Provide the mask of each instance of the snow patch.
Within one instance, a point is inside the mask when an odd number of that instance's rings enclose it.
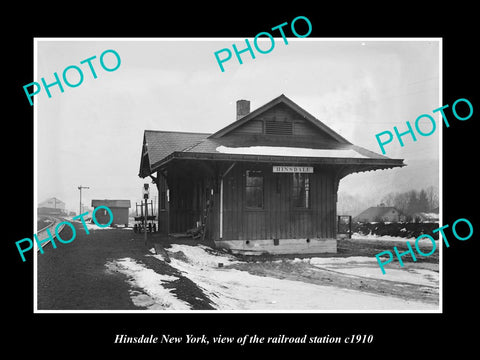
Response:
[[[192,246],[186,245],[172,244],[170,248],[166,249],[170,253],[181,252],[188,258],[189,264],[201,267],[218,267],[219,262],[224,264],[222,265],[227,265],[234,264],[239,262],[232,256],[227,254],[221,255],[214,254],[215,250],[207,246],[202,245]]]
[[[405,242],[408,241],[412,244],[414,244],[416,240],[416,238],[415,237],[409,238],[386,235],[384,235],[380,236],[371,234],[365,235],[357,233],[353,233],[351,238],[354,240],[370,240],[393,241],[401,241]],[[431,244],[431,240],[427,238],[422,238],[417,242],[420,244]],[[438,244],[438,240],[435,240],[435,243]]]
[[[365,293],[359,291],[319,285],[305,282],[254,275],[248,272],[224,267],[219,268],[217,263],[232,264],[236,262],[231,256],[217,255],[205,251],[211,248],[203,246],[174,245],[166,251],[171,253],[171,265],[196,284],[209,298],[213,302],[213,306],[220,310],[382,310],[400,310],[437,309],[436,305]],[[181,251],[185,256],[175,258],[173,253]],[[361,261],[371,262],[371,258],[361,258]],[[296,259],[291,261],[297,263],[304,260]]]
[[[86,219],[84,227],[85,226],[89,231],[92,230],[103,230],[112,229],[114,228],[110,226],[106,227],[100,227],[94,223],[91,222]],[[79,218],[78,220],[73,220],[70,222],[74,222],[82,224],[82,222]]]
[[[351,257],[315,257],[307,260],[313,265],[320,265],[341,264],[364,263],[373,263],[379,265],[375,257],[353,256]]]
[[[367,158],[364,156],[352,149],[315,149],[309,148],[287,147],[262,146],[240,147],[230,147],[220,146],[216,148],[216,152],[229,154],[254,155],[285,156],[319,157],[324,158]]]
[[[422,269],[393,269],[389,268],[386,274],[382,274],[375,257],[352,257],[340,258],[336,257],[326,258],[311,258],[309,263],[317,267],[350,275],[400,282],[404,282],[412,284],[434,287],[438,287],[438,272]]]
[[[161,284],[179,279],[177,277],[168,275],[161,275],[130,258],[123,258],[116,260],[107,262],[105,266],[109,272],[119,272],[125,275],[130,279],[128,281],[132,287],[141,289],[144,293],[134,290],[129,291],[133,302],[137,306],[146,307],[151,310],[162,309],[181,310],[186,309],[190,309],[190,305],[183,301],[178,299],[169,289],[165,289]]]

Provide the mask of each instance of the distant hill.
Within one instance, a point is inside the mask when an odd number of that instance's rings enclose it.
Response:
[[[385,195],[391,192],[402,192],[412,190],[418,190],[432,186],[439,186],[439,162],[429,159],[419,159],[415,160],[405,160],[407,166],[399,168],[351,174],[342,179],[339,186],[339,192],[342,192],[353,195],[360,195],[361,199],[356,199],[362,201],[362,199],[379,199],[370,204],[366,204],[369,206],[377,205],[381,198]]]
[[[400,168],[351,174],[341,180],[339,186],[337,206],[337,213],[340,215],[350,215],[355,216],[369,207],[379,205],[384,197],[389,194],[396,192],[400,193],[412,190],[419,190],[428,188],[430,186],[439,187],[439,162],[431,159],[417,159],[415,160],[405,160],[407,166]]]
[[[394,193],[402,193],[413,190],[418,191],[432,187],[438,188],[439,184],[439,162],[431,159],[418,159],[414,160],[405,160],[407,166],[400,168],[351,174],[341,180],[339,186],[337,206],[337,213],[340,215],[350,215],[355,216],[366,209],[372,206],[378,206],[384,199],[388,195]],[[392,206],[395,204],[387,204]]]

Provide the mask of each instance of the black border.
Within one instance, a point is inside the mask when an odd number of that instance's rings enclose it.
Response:
[[[161,355],[168,350],[188,350],[180,345],[113,345],[114,335],[124,333],[132,336],[167,333],[174,335],[196,334],[236,336],[255,333],[260,336],[290,335],[317,335],[344,336],[352,334],[374,334],[375,341],[368,345],[265,346],[253,345],[246,347],[231,345],[187,347],[197,353],[217,350],[240,351],[266,349],[271,353],[292,349],[297,353],[313,350],[312,355],[348,350],[373,355],[390,356],[396,353],[408,355],[435,354],[438,350],[459,348],[464,351],[474,347],[475,323],[469,321],[476,312],[475,262],[478,232],[478,215],[474,210],[477,178],[475,138],[480,104],[475,82],[479,79],[475,37],[477,22],[474,18],[475,9],[458,3],[423,9],[404,3],[390,4],[381,9],[361,3],[354,6],[343,4],[336,10],[318,3],[295,10],[288,4],[267,5],[265,12],[244,3],[201,6],[197,10],[185,3],[182,10],[173,10],[162,5],[112,3],[103,11],[95,4],[61,8],[35,9],[36,5],[14,12],[14,21],[4,29],[8,50],[3,57],[7,84],[2,93],[7,96],[5,103],[4,134],[9,134],[3,146],[5,163],[3,173],[8,179],[4,208],[8,214],[4,220],[7,233],[2,242],[6,264],[2,268],[7,282],[4,286],[7,347],[19,351],[29,348],[51,355],[81,354],[115,353],[124,354],[131,350],[136,354],[143,354],[147,351]],[[451,104],[459,98],[468,98],[474,107],[474,117],[464,122],[453,120],[449,129],[443,128],[443,196],[444,224],[452,224],[457,218],[468,218],[474,226],[474,236],[466,242],[451,241],[451,247],[443,249],[444,275],[444,314],[94,314],[33,314],[33,258],[27,256],[27,263],[22,263],[13,242],[33,234],[33,112],[25,98],[22,86],[33,81],[33,37],[252,37],[260,32],[300,15],[307,16],[313,25],[312,37],[443,37],[443,104]],[[375,353],[379,348],[386,352]]]

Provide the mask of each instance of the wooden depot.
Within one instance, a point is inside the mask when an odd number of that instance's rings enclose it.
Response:
[[[347,175],[358,172],[386,169],[405,166],[402,159],[391,159],[355,145],[351,143],[282,94],[250,113],[250,103],[244,99],[237,102],[237,119],[214,134],[148,130],[144,132],[139,174],[142,179],[149,176],[154,180],[158,190],[158,231],[164,235],[189,232],[212,242],[215,246],[227,248],[237,252],[257,254],[266,252],[276,254],[335,253],[337,249],[337,221],[336,206],[339,181]],[[197,121],[208,121],[208,119],[193,119]]]

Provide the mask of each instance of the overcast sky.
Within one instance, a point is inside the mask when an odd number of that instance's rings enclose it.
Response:
[[[83,69],[84,82],[74,89],[64,85],[64,94],[55,86],[50,88],[52,99],[43,91],[34,98],[37,116],[37,201],[54,196],[65,202],[68,209],[78,212],[79,185],[90,186],[83,193],[84,204],[90,205],[92,199],[130,199],[133,205],[141,199],[141,187],[145,180],[138,177],[144,129],[195,132],[214,132],[235,121],[236,99],[251,100],[251,110],[258,108],[282,93],[331,128],[355,144],[381,154],[374,134],[387,130],[393,131],[393,126],[406,130],[405,121],[415,122],[417,117],[441,106],[439,42],[435,39],[398,41],[363,39],[348,41],[329,40],[314,38],[289,38],[286,46],[281,38],[277,39],[274,50],[267,54],[257,54],[254,60],[245,52],[241,66],[234,57],[224,64],[225,72],[221,72],[213,53],[223,48],[231,48],[234,42],[241,50],[244,39],[199,40],[161,39],[97,40],[37,39],[37,69],[34,82],[44,77],[47,83],[54,82],[53,72],[61,74],[68,65],[77,65]],[[417,143],[406,137],[403,148],[396,142],[386,146],[387,157],[404,159],[408,167],[350,175],[341,181],[339,190],[365,196],[438,184],[439,140],[441,126],[437,126],[437,131],[429,137],[417,136]],[[100,54],[107,49],[114,49],[121,56],[121,65],[116,71],[108,72],[102,69],[99,63]],[[95,55],[97,59],[92,61],[98,77],[94,80],[87,65],[79,62]],[[114,65],[114,57],[109,54],[104,59]],[[74,71],[70,71],[71,82],[75,82]]]

